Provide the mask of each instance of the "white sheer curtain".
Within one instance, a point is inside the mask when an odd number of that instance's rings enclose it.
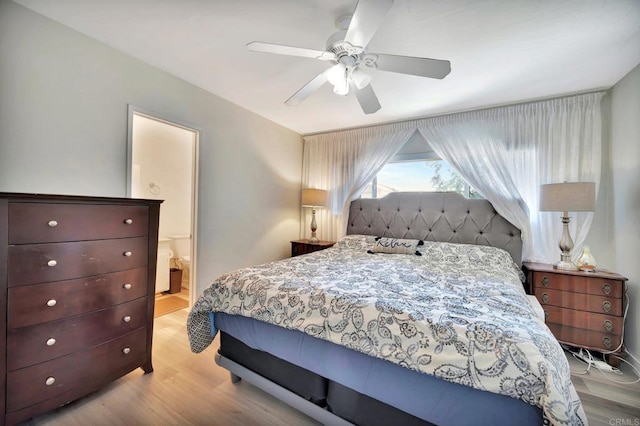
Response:
[[[523,259],[551,263],[559,260],[558,240],[561,234],[560,214],[538,211],[539,184],[569,181],[594,181],[598,189],[601,166],[601,117],[600,104],[603,92],[583,95],[425,119],[416,122],[419,130],[436,153],[458,170],[469,183],[480,191],[495,207],[498,212],[523,231]],[[583,242],[591,225],[593,213],[572,213],[571,232],[575,242],[575,255]]]
[[[319,239],[336,241],[345,234],[348,215],[348,207],[351,201],[359,196],[368,184],[380,170],[406,142],[415,131],[415,123],[401,123],[308,136],[304,138],[303,169],[303,188],[315,188],[328,190],[328,201],[327,209],[317,211],[318,235]],[[305,211],[301,225],[301,235],[308,235],[310,231],[310,214]]]

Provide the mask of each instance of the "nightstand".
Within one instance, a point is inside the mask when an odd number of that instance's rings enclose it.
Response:
[[[317,251],[326,249],[333,246],[336,242],[328,241],[320,241],[316,243],[312,243],[308,238],[303,240],[297,240],[291,241],[291,256],[294,257],[300,255],[311,253]]]
[[[611,352],[618,353],[622,352],[622,344],[625,308],[625,285],[627,278],[612,272],[604,271],[589,272],[556,270],[552,265],[526,262],[523,265],[529,288],[543,307],[545,314],[545,322],[559,342],[606,353]],[[609,364],[619,366],[619,360],[615,357],[607,357]]]

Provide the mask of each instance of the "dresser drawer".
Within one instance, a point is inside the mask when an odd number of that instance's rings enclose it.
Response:
[[[565,344],[603,351],[613,351],[617,349],[621,342],[621,336],[608,333],[599,332],[580,328],[576,328],[554,323],[549,323],[548,326],[558,341]]]
[[[15,245],[8,247],[8,287],[86,277],[131,269],[147,265],[148,249],[148,239],[143,237],[108,240],[43,244]]]
[[[116,372],[130,368],[132,370],[140,365],[145,356],[147,339],[147,331],[145,327],[114,340],[87,350],[75,353],[40,364],[7,373],[6,411],[14,411],[56,396],[80,386],[89,387],[93,384],[101,384],[104,380],[105,372]]]
[[[86,349],[121,336],[146,325],[146,316],[147,298],[143,297],[137,300],[95,312],[66,319],[7,331],[7,367],[9,371],[46,361],[74,352]]]
[[[56,242],[117,238],[144,236],[148,235],[148,206],[70,204],[11,202],[9,206],[9,244],[22,244]]]
[[[136,269],[80,279],[8,288],[7,324],[9,329],[18,328],[64,318],[106,308],[142,297],[147,294],[147,266]]]
[[[610,297],[605,297],[588,294],[577,293],[547,289],[535,288],[534,293],[539,302],[545,307],[545,305],[550,305],[567,308],[615,316],[622,316],[622,299],[618,299]]]
[[[623,317],[600,314],[557,307],[550,305],[544,305],[545,320],[547,324],[551,323],[562,324],[576,328],[582,328],[591,330],[604,332],[616,335],[621,335],[623,331]]]
[[[533,284],[534,288],[538,288],[551,289],[611,297],[618,298],[622,298],[624,291],[624,286],[623,281],[601,278],[589,277],[543,272],[533,272]]]

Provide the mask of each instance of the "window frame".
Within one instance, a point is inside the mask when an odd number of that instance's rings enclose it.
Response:
[[[421,161],[447,161],[440,158],[433,150],[428,152],[404,154],[397,154],[389,161],[385,165],[393,163],[403,163]],[[377,173],[371,182],[371,199],[378,199],[377,194]],[[471,198],[471,187],[463,177],[465,183],[463,196],[466,198]],[[485,198],[477,191],[476,192],[481,198]],[[437,191],[425,191],[428,192],[439,192]]]

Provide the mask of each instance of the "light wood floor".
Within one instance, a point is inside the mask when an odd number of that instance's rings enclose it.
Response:
[[[236,384],[231,384],[228,372],[215,364],[213,358],[218,345],[217,341],[202,354],[192,354],[189,349],[185,326],[188,310],[184,309],[160,317],[155,320],[153,354],[154,373],[146,375],[139,369],[91,395],[52,412],[33,419],[26,423],[30,425],[92,426],[99,425],[289,425],[316,425],[317,423],[277,400],[268,394],[243,381]],[[629,386],[617,385],[610,382],[599,372],[593,371],[587,376],[573,375],[574,384],[581,397],[591,425],[640,425],[640,384]],[[572,370],[581,371],[585,368],[577,361],[570,359]],[[630,380],[630,375],[621,376],[609,375],[616,380]]]

